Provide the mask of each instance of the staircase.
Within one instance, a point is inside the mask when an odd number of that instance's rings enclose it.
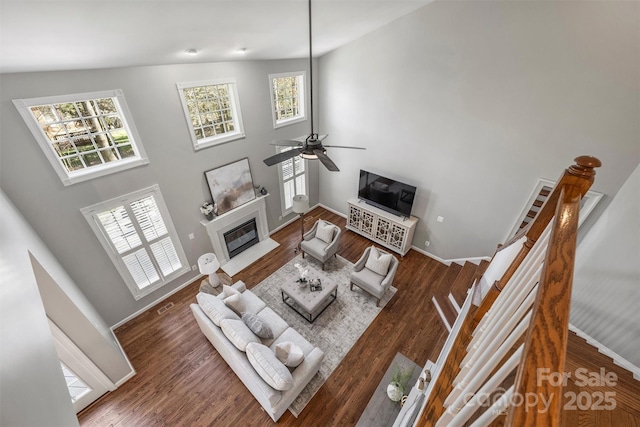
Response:
[[[461,307],[474,280],[481,277],[490,262],[482,260],[479,265],[466,261],[464,265],[453,263],[449,266],[436,287],[437,293],[432,296],[432,301],[442,320],[446,329],[450,332],[455,321],[458,316]]]
[[[612,358],[598,351],[598,349],[569,329],[566,361],[564,371],[570,374],[563,398],[565,409],[562,413],[561,422],[562,426],[587,425],[592,426],[607,425],[636,425],[640,426],[640,383],[631,372],[616,364]],[[468,292],[474,280],[482,276],[489,263],[483,260],[479,265],[467,261],[464,265],[452,263],[442,276],[436,288],[438,292],[432,296],[432,301],[445,327],[450,332]],[[602,368],[607,375],[615,374],[616,382],[615,386],[605,385],[586,385],[584,378],[592,373],[600,373]],[[591,398],[591,405],[596,404],[596,399],[606,394],[615,401],[616,409],[612,411],[606,410],[588,410],[584,408],[587,397]],[[583,393],[583,401],[579,403],[575,400],[571,400],[570,396],[578,396]],[[576,378],[576,371],[582,373],[582,378]],[[606,401],[600,403],[605,406]]]

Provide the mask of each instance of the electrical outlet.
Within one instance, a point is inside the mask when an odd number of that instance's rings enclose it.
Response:
[[[282,216],[279,216],[278,219],[281,220],[282,220]]]
[[[190,233],[188,236],[190,240],[193,240],[195,238],[194,233]]]
[[[192,271],[196,271],[198,269],[197,266],[198,265],[192,265],[191,268]]]
[[[444,217],[442,216],[438,216],[437,218],[437,222],[443,223],[442,222],[444,221]]]
[[[425,241],[425,245],[427,248],[430,244],[430,241],[426,240],[428,241]]]

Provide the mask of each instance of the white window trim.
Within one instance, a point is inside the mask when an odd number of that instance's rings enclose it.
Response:
[[[282,168],[282,161],[278,165],[278,173],[280,193],[282,215],[283,217],[292,213],[293,212],[292,208],[287,209],[286,206],[285,196],[284,183]],[[300,160],[304,162],[305,172],[304,170],[305,180],[305,193],[308,197],[309,193],[309,175],[308,160],[301,157],[300,156]],[[277,146],[275,152],[280,153],[290,148]]]
[[[158,185],[158,184],[80,209],[82,213],[118,271],[129,289],[136,300],[140,299],[190,271],[189,263]],[[160,279],[157,284],[150,285],[142,289],[138,287],[110,239],[106,235],[96,214],[120,205],[129,203],[134,200],[140,199],[152,193],[157,206],[160,211],[166,227],[174,245],[177,254],[183,267],[164,277],[160,274]]]
[[[275,129],[287,126],[307,120],[306,96],[307,86],[306,71],[299,71],[295,72],[268,74],[269,82],[271,105],[271,109],[273,125]],[[303,90],[299,92],[299,111],[302,113],[298,116],[280,120],[276,120],[276,107],[274,103],[273,78],[291,77],[294,76],[301,77]]]
[[[223,78],[208,80],[179,83],[176,84],[193,145],[196,151],[202,149],[240,139],[245,137],[242,115],[238,96],[236,79],[232,77],[228,78]],[[183,90],[188,88],[215,85],[223,85],[227,85],[229,90],[231,106],[233,116],[235,131],[198,140],[192,122]]]
[[[12,101],[62,182],[66,186],[140,166],[148,164],[149,160],[143,147],[122,90],[118,89],[106,91],[61,95],[24,99],[16,99]],[[138,156],[119,161],[72,172],[68,172],[55,152],[53,147],[31,112],[29,107],[41,105],[70,102],[87,99],[98,99],[101,98],[116,98],[117,107],[122,116],[122,121],[134,148],[138,154]]]

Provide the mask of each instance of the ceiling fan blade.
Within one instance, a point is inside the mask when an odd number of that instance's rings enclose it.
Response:
[[[276,164],[292,158],[300,154],[300,150],[292,149],[275,155],[263,160],[264,163],[268,166],[272,166]]]
[[[292,140],[279,140],[271,143],[270,145],[279,146],[291,146],[295,147],[298,146],[302,147],[302,141]]]
[[[316,154],[318,158],[329,171],[339,171],[339,169],[331,159],[327,156],[326,155],[323,150],[319,149],[316,149],[312,151]]]
[[[339,148],[356,149],[365,150],[367,149],[363,147],[349,146],[345,146],[331,145],[327,145],[323,144],[324,147]]]
[[[325,134],[321,135],[318,135],[317,139],[318,141],[322,141],[329,136],[327,135],[329,134]]]

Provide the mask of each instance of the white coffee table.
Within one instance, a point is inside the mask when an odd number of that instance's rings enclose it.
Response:
[[[321,281],[322,290],[318,291],[311,291],[308,283],[303,288],[295,280],[281,285],[281,291],[283,302],[286,304],[308,321],[313,322],[331,303],[337,299],[337,283],[325,277],[318,277]]]

